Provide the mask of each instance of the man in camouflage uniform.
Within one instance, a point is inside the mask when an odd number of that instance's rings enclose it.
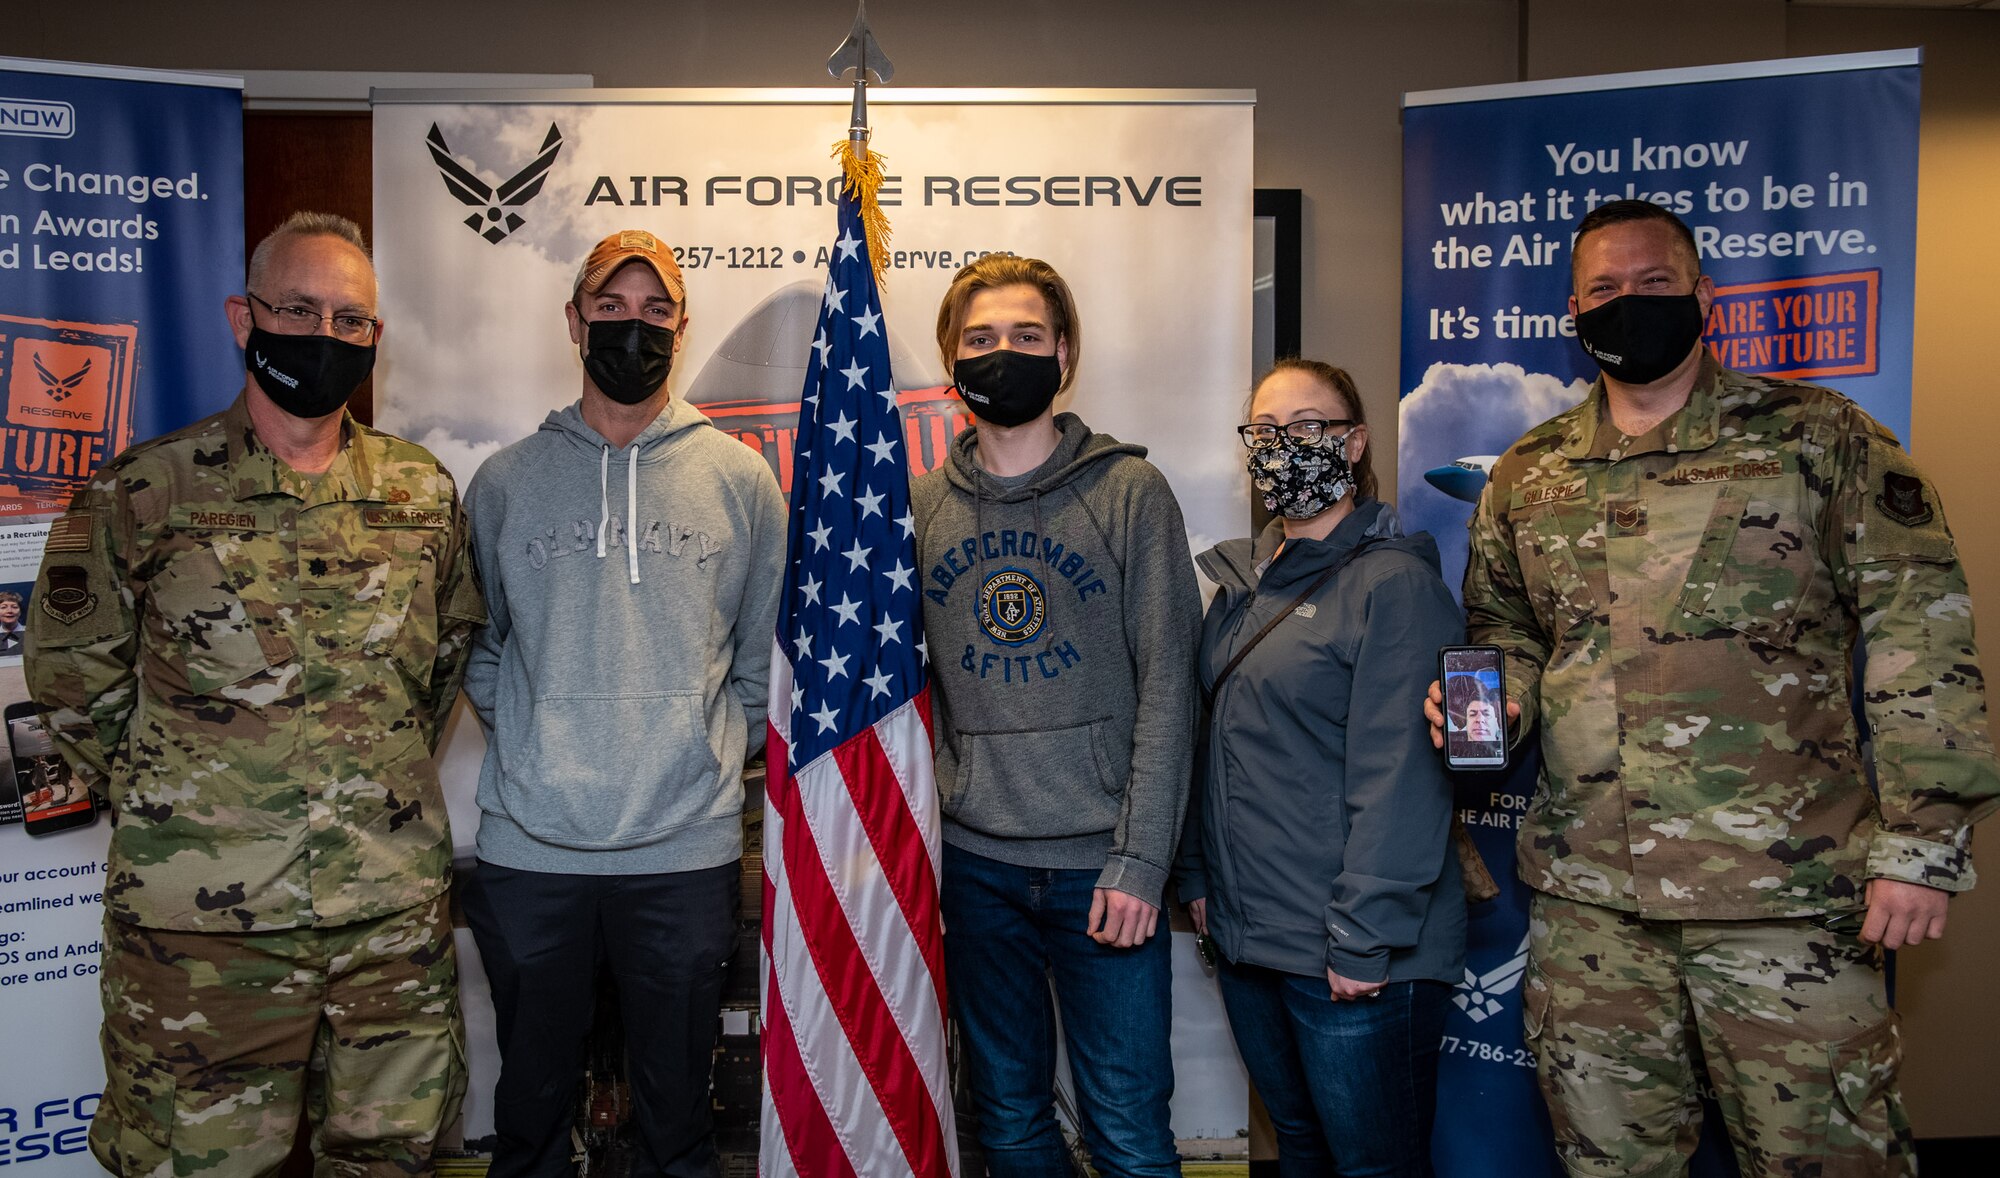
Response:
[[[226,306],[251,371],[229,410],[117,456],[99,472],[52,527],[32,611],[26,664],[29,687],[65,757],[112,805],[103,979],[107,1088],[90,1132],[93,1152],[114,1174],[273,1173],[306,1112],[322,1175],[424,1172],[439,1131],[454,1115],[464,1084],[453,950],[445,903],[451,842],[431,753],[458,689],[472,629],[483,619],[453,479],[420,447],[357,425],[342,406],[367,373],[379,333],[375,279],[357,227],[342,218],[298,213],[254,251],[246,291]]]
[[[1881,952],[1942,935],[1949,895],[1973,885],[1968,829],[2000,795],[1988,734],[1965,580],[1935,492],[1887,431],[1834,391],[1721,369],[1698,340],[1714,294],[1686,226],[1653,204],[1606,205],[1583,220],[1572,256],[1578,335],[1605,373],[1580,406],[1532,430],[1497,463],[1473,521],[1464,595],[1470,640],[1503,647],[1517,739],[1539,718],[1544,771],[1519,835],[1519,873],[1535,890],[1525,1016],[1565,1167],[1576,1176],[1680,1173],[1699,1135],[1698,1071],[1712,1081],[1744,1175],[1892,1174],[1914,1169],[1911,1136],[1896,1093],[1897,1021],[1884,999]],[[1863,745],[1850,707],[1850,657],[1859,636],[1867,661],[1862,692],[1874,746]]]

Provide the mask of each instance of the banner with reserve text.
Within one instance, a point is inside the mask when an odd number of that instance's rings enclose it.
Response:
[[[1588,209],[1614,198],[1656,201],[1688,222],[1717,293],[1704,338],[1725,367],[1836,386],[1905,440],[1909,434],[1919,74],[1915,50],[1409,94],[1406,99],[1399,505],[1406,524],[1436,535],[1454,588],[1466,562],[1466,524],[1492,461],[1530,427],[1578,403],[1596,374],[1567,314],[1571,234]],[[1500,899],[1475,911],[1467,969],[1444,1040],[1437,1159],[1446,1178],[1559,1174],[1521,1028],[1520,987],[1525,964],[1527,889],[1513,879],[1513,838],[1541,765],[1532,752],[1508,774],[1462,776],[1462,813],[1504,889]],[[1697,1172],[1730,1173],[1712,1118]]]
[[[834,233],[838,170],[828,153],[849,123],[847,91],[584,91],[496,95],[378,94],[374,108],[376,244],[386,330],[377,378],[378,424],[429,446],[465,483],[483,460],[580,395],[583,373],[563,316],[579,264],[595,241],[618,229],[646,229],[672,245],[687,280],[689,322],[670,386],[770,462],[782,484],[790,478],[794,428]],[[1250,368],[1253,205],[1251,96],[1244,92],[888,90],[869,94],[874,147],[887,161],[881,204],[891,224],[883,320],[914,474],[936,467],[967,420],[934,342],[937,305],[960,266],[991,251],[1046,258],[1070,282],[1080,308],[1075,388],[1058,403],[1100,430],[1146,446],[1180,498],[1193,550],[1244,531],[1249,512],[1235,426]],[[1214,992],[1185,933],[1177,935],[1176,1030],[1189,1053],[1174,1110],[1180,1136],[1232,1137],[1247,1124],[1244,1085]],[[479,814],[471,799],[482,746],[477,723],[460,716],[442,755],[460,855],[470,855]],[[461,937],[475,1071],[466,1131],[475,1141],[488,1131],[492,1058],[477,956]],[[934,675],[1018,676],[1014,663],[933,651]],[[564,551],[598,523],[594,516],[549,541]],[[726,1031],[748,1031],[748,1015],[730,1014]]]
[[[34,599],[32,591],[50,521],[87,477],[124,446],[179,427],[225,406],[244,380],[241,359],[223,316],[223,299],[241,289],[244,271],[240,79],[0,58],[0,474],[0,699],[5,701],[10,764],[0,771],[0,1103],[0,1166],[36,1163],[35,1174],[101,1174],[85,1147],[85,1133],[105,1080],[96,1031],[106,822],[33,836],[26,827],[91,811],[91,798],[25,711],[18,627],[26,610],[64,608]]]

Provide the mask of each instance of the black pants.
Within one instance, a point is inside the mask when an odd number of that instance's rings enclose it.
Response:
[[[463,906],[493,992],[502,1065],[495,1096],[496,1149],[490,1178],[556,1178],[573,1174],[571,1135],[595,998],[600,951],[615,978],[642,1156],[634,1178],[715,1178],[721,1170],[712,1139],[710,1079],[726,965],[734,946],[740,899],[738,864],[698,871],[636,876],[590,876],[519,871],[481,862]]]

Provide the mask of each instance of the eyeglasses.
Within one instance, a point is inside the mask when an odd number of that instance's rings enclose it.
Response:
[[[1238,426],[1237,431],[1245,446],[1254,449],[1265,449],[1278,446],[1280,434],[1308,445],[1317,446],[1325,439],[1327,430],[1340,427],[1351,427],[1358,424],[1350,419],[1299,419],[1281,426],[1265,423],[1252,423]]]
[[[334,337],[350,343],[363,344],[372,343],[380,323],[378,319],[352,314],[340,314],[329,317],[304,306],[276,306],[253,293],[246,292],[248,298],[270,313],[280,334],[291,335],[311,335],[319,333],[323,324],[331,320]]]

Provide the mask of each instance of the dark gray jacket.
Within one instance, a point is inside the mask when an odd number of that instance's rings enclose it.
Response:
[[[1092,431],[1071,413],[1054,418],[1062,438],[1048,459],[1019,485],[1003,485],[979,468],[975,430],[958,435],[945,465],[914,481],[912,498],[937,731],[936,777],[945,816],[942,835],[952,846],[1017,866],[1099,870],[1098,884],[1160,904],[1187,798],[1196,713],[1193,656],[1201,610],[1181,512],[1163,475],[1143,458],[1144,449]]]
[[[1421,700],[1436,672],[1438,647],[1463,642],[1463,617],[1440,577],[1437,550],[1428,534],[1405,536],[1388,505],[1366,499],[1322,541],[1294,541],[1274,560],[1284,532],[1277,521],[1256,538],[1226,542],[1198,557],[1198,565],[1220,588],[1205,618],[1199,668],[1205,691],[1241,647],[1351,547],[1369,545],[1261,642],[1214,694],[1176,880],[1182,900],[1206,897],[1209,930],[1228,959],[1314,977],[1329,967],[1356,981],[1462,980],[1467,905],[1449,831],[1453,792],[1422,717]]]

